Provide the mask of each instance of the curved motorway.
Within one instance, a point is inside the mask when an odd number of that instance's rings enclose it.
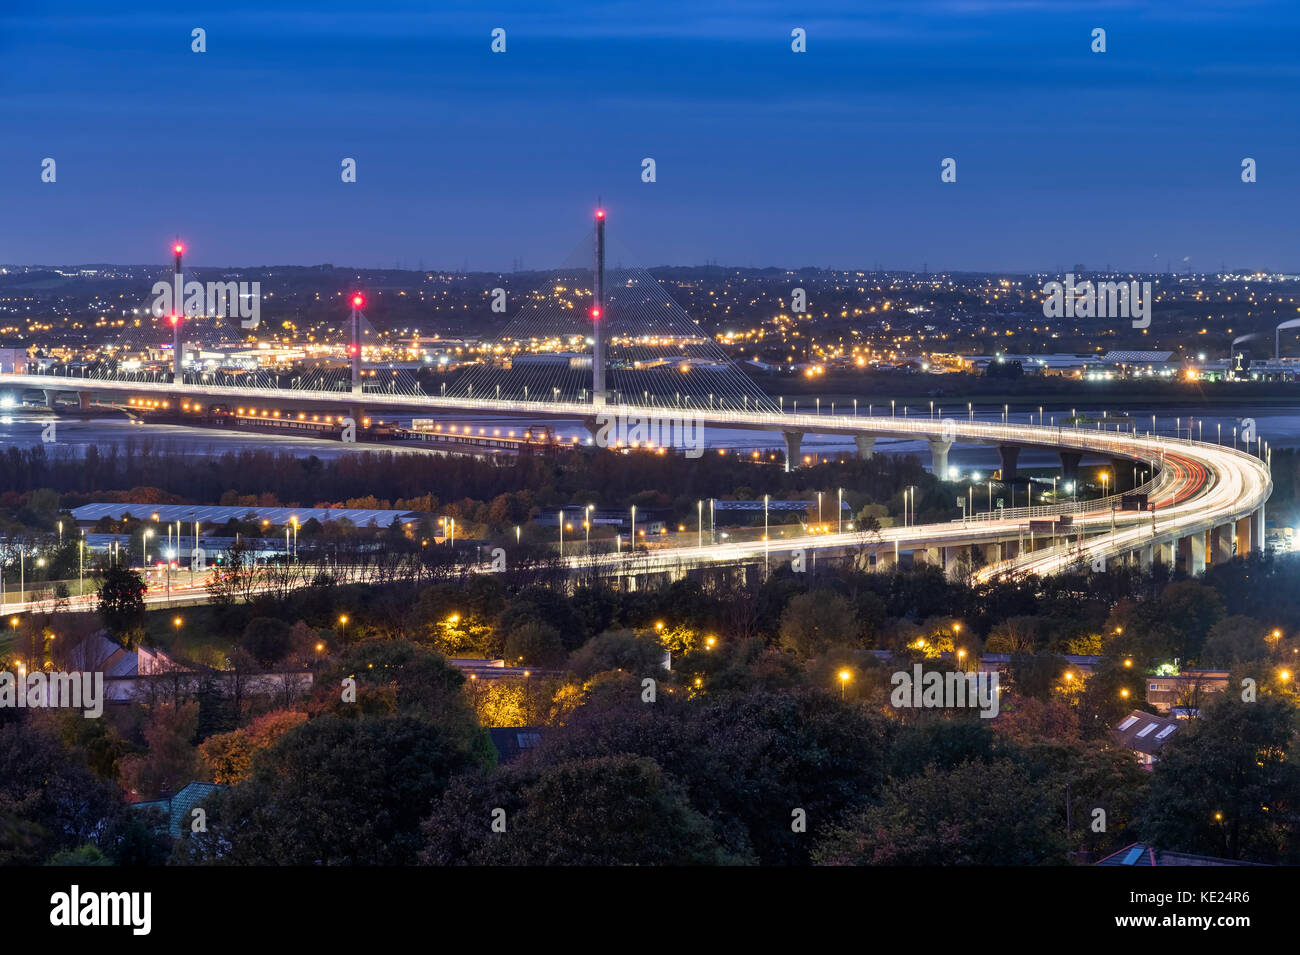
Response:
[[[356,403],[370,409],[437,411],[589,420],[599,413],[665,420],[685,417],[705,428],[713,427],[775,431],[793,435],[822,434],[921,439],[936,442],[1036,447],[1138,461],[1156,468],[1158,476],[1144,487],[1154,510],[1143,513],[1111,509],[1116,500],[1081,505],[1023,508],[950,523],[887,529],[879,533],[820,534],[771,542],[735,542],[704,547],[671,547],[635,554],[570,557],[572,565],[624,574],[650,573],[726,561],[771,560],[771,555],[798,549],[839,549],[880,554],[1016,542],[1015,552],[985,563],[976,576],[986,579],[997,574],[1050,573],[1074,564],[1170,547],[1191,539],[1201,567],[1210,536],[1193,539],[1208,530],[1227,537],[1229,554],[1234,532],[1241,554],[1262,546],[1263,507],[1272,489],[1267,463],[1252,453],[1210,443],[1127,432],[1028,424],[991,424],[938,416],[926,418],[774,413],[709,408],[615,405],[599,409],[585,403],[495,400],[371,393],[352,395],[331,392],[237,388],[188,382],[182,385],[33,375],[4,375],[0,386],[63,391],[151,394],[271,401],[303,407]],[[1067,514],[1073,519],[1070,541],[1052,538],[1044,549],[1036,539],[1025,547],[1028,522]],[[1257,444],[1266,459],[1266,446]]]

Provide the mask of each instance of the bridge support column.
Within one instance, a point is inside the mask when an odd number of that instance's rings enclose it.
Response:
[[[854,436],[858,457],[863,460],[868,460],[872,458],[874,453],[873,449],[875,437],[870,435],[863,435],[859,434]]]
[[[1262,552],[1267,550],[1267,539],[1265,517],[1265,506],[1262,502],[1253,516],[1255,518],[1252,538],[1254,542],[1255,549]]]
[[[1244,556],[1251,553],[1255,549],[1253,537],[1254,523],[1254,515],[1250,515],[1236,521],[1236,556]]]
[[[1168,542],[1155,544],[1158,563],[1159,562],[1172,570],[1175,566],[1176,554],[1175,544],[1172,540]]]
[[[1120,493],[1132,490],[1134,486],[1134,462],[1128,459],[1117,459],[1111,459],[1112,480],[1111,489],[1113,493]]]
[[[897,557],[893,548],[875,553],[875,563],[874,570],[877,572],[887,572],[892,571],[896,568],[897,562]]]
[[[1150,571],[1155,561],[1155,548],[1152,544],[1139,549],[1138,554],[1138,560],[1139,568],[1144,571]]]
[[[1001,553],[1001,545],[997,543],[982,545],[982,560],[985,565],[999,562],[1002,558]]]
[[[800,458],[800,450],[803,433],[799,432],[783,432],[786,449],[785,471],[789,472],[799,465]]]
[[[90,392],[77,392],[78,404],[79,408],[84,411],[89,409],[91,405],[91,400],[92,396]]]
[[[1180,539],[1179,545],[1184,571],[1191,576],[1199,576],[1205,572],[1205,535],[1199,532]]]
[[[1078,452],[1059,451],[1059,456],[1061,463],[1061,483],[1065,483],[1077,481],[1079,465],[1081,460],[1082,454]]]
[[[55,390],[43,390],[44,399],[47,406],[50,410],[54,410],[55,406],[55,400],[57,393]]]
[[[1020,541],[1005,541],[998,545],[994,545],[1001,547],[1002,560],[1012,560],[1019,556],[1020,552]]]
[[[964,555],[969,553],[969,549],[958,546],[944,548],[943,559],[945,575],[950,580],[956,580],[960,578]],[[967,557],[965,563],[969,566],[969,557]]]
[[[932,462],[932,473],[941,480],[948,481],[948,454],[953,442],[942,440],[931,440],[929,444]]]
[[[1001,461],[1001,480],[1004,484],[1014,480],[1016,476],[1016,468],[1020,447],[1011,445],[1000,445],[998,449]]]
[[[1209,560],[1212,566],[1229,562],[1233,555],[1233,524],[1226,524],[1213,528],[1210,532],[1210,553]]]

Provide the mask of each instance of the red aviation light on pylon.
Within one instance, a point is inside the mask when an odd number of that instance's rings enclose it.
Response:
[[[358,346],[353,344],[349,344],[347,348],[347,353],[350,355],[356,355],[360,352]]]
[[[173,250],[175,254],[179,255],[184,252],[184,245],[178,242],[174,246]]]
[[[604,219],[606,214],[604,209],[597,209],[595,215],[597,220]]]
[[[179,321],[179,316],[174,313],[169,316],[169,320],[170,324],[174,326],[178,325]]]
[[[602,310],[599,306],[593,305],[590,309],[590,317],[594,320],[599,320],[602,316]]]
[[[360,293],[355,293],[352,298],[352,307],[359,309],[365,304],[364,296]]]

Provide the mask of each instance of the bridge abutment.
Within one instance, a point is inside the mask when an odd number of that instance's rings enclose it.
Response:
[[[872,458],[874,454],[874,449],[875,436],[869,435],[855,435],[854,438],[858,456],[861,460],[868,460]]]

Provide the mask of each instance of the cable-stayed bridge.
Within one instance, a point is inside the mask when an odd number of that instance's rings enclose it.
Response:
[[[59,393],[73,393],[82,407],[104,400],[120,404],[141,396],[178,407],[218,403],[291,409],[341,409],[356,423],[369,414],[396,412],[464,414],[583,420],[594,433],[613,417],[628,423],[688,419],[706,438],[710,430],[750,429],[780,433],[786,445],[786,468],[799,466],[801,441],[808,434],[852,436],[860,455],[870,456],[878,437],[928,441],[935,473],[946,477],[948,451],[955,442],[993,445],[1000,451],[1004,482],[1014,475],[1020,448],[1047,448],[1058,452],[1067,478],[1085,455],[1114,461],[1115,492],[1133,491],[1134,462],[1150,477],[1138,490],[1147,495],[1150,511],[1128,511],[1121,492],[1100,502],[1001,511],[952,524],[890,529],[882,534],[817,535],[783,542],[783,548],[852,551],[865,555],[871,567],[888,567],[904,549],[953,571],[977,558],[984,574],[1042,572],[1122,556],[1144,563],[1181,561],[1189,573],[1264,545],[1264,504],[1271,490],[1265,444],[1257,442],[1256,453],[1159,435],[1016,423],[993,424],[933,414],[929,418],[789,413],[766,395],[644,269],[605,269],[605,214],[597,211],[589,260],[574,255],[518,305],[504,329],[456,378],[431,394],[418,374],[407,369],[383,369],[365,361],[375,330],[364,317],[364,295],[353,294],[344,355],[288,376],[263,369],[207,369],[182,357],[197,315],[168,315],[173,341],[172,369],[144,370],[117,358],[91,366],[4,370],[0,390],[38,390],[52,407]],[[662,573],[729,560],[771,562],[771,541],[700,548],[670,548],[616,559],[594,558],[592,566],[618,575]],[[182,272],[178,243],[175,275]]]

